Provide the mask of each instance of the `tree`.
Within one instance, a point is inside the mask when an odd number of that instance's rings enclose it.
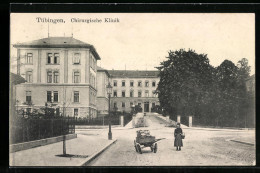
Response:
[[[220,118],[221,120],[221,124],[226,126],[230,125],[237,126],[241,126],[244,124],[244,120],[247,108],[247,94],[245,81],[249,76],[250,70],[250,66],[248,66],[248,60],[244,58],[238,61],[237,67],[233,62],[227,60],[223,61],[221,65],[217,67],[217,76],[218,86],[220,93],[217,97],[218,97],[218,104],[220,104],[220,108],[218,114],[222,116]]]
[[[220,92],[216,96],[218,106],[219,104],[219,109],[216,113],[218,116],[219,121],[220,125],[228,125],[233,121],[237,119],[237,113],[238,107],[237,109],[238,103],[237,104],[238,90],[238,69],[233,62],[232,62],[228,60],[224,60],[221,64],[221,65],[216,68],[217,70],[217,76],[218,88]]]
[[[158,85],[157,91],[159,94],[159,99],[162,106],[170,115],[174,119],[177,114],[186,115],[193,115],[197,113],[197,111],[201,105],[209,104],[211,101],[212,89],[212,85],[214,81],[213,75],[214,73],[214,68],[209,64],[209,60],[205,54],[197,54],[195,51],[191,50],[186,51],[182,49],[178,51],[170,51],[168,55],[167,60],[162,62],[159,67],[157,67],[160,72],[159,77],[160,77],[160,81]]]

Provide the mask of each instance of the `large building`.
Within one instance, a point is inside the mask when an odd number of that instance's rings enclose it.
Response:
[[[159,100],[157,95],[155,92],[160,79],[159,80],[158,74],[159,76],[159,71],[143,71],[123,70],[109,70],[110,77],[111,83],[113,90],[111,101],[111,108],[120,111],[130,112],[132,105],[138,105],[142,107],[142,112],[151,112],[153,107],[155,107],[155,105],[159,105]]]
[[[33,41],[13,45],[17,50],[17,74],[25,78],[27,82],[16,86],[16,98],[19,108],[29,111],[45,106],[46,104],[56,109],[59,113],[71,116],[88,117],[95,117],[97,114],[97,106],[96,102],[97,92],[97,60],[101,59],[93,46],[71,37],[49,37]]]
[[[100,67],[97,67],[97,103],[98,115],[102,115],[100,116],[107,115],[108,113],[108,95],[107,90],[106,88],[109,83],[110,79],[110,76],[107,70]]]

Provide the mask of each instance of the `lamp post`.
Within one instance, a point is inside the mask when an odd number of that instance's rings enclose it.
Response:
[[[110,99],[112,91],[112,87],[110,83],[111,82],[109,82],[106,88],[107,89],[107,93],[109,98],[108,106],[109,110],[108,108],[109,118],[109,129],[108,136],[108,140],[112,140],[111,124],[111,120],[110,109]]]

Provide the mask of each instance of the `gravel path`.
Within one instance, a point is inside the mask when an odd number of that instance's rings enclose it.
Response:
[[[89,166],[208,166],[219,166],[223,165],[228,166],[245,166],[254,165],[255,157],[255,146],[247,145],[230,141],[229,139],[245,139],[249,136],[254,139],[254,132],[252,131],[239,130],[235,131],[214,131],[200,130],[184,129],[186,137],[183,141],[184,142],[184,146],[181,151],[177,151],[173,146],[174,136],[173,137],[174,128],[165,127],[164,121],[156,117],[152,114],[148,114],[147,120],[149,127],[123,130],[113,130],[113,137],[118,139],[117,143],[112,146],[100,156],[98,158],[91,162]],[[156,136],[156,138],[166,138],[166,139],[158,142],[158,153],[152,153],[149,148],[142,148],[143,154],[136,153],[134,147],[133,142],[136,136],[136,130],[140,129],[149,129],[152,135]]]

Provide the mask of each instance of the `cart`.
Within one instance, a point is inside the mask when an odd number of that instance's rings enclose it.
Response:
[[[137,132],[137,136],[135,141],[134,139],[134,145],[136,152],[140,153],[141,155],[142,153],[142,148],[149,147],[150,147],[151,151],[155,153],[157,152],[158,148],[157,142],[163,139],[165,139],[166,138],[155,139],[155,136],[151,136],[149,130],[139,130],[135,132]]]

